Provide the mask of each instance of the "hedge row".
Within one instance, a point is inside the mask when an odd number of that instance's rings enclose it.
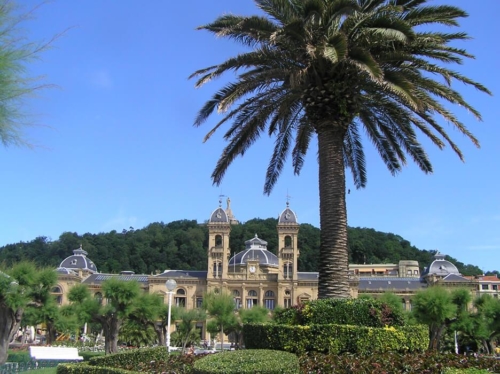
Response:
[[[230,351],[222,353],[209,355],[194,362],[193,373],[198,374],[256,374],[298,374],[300,370],[298,358],[294,354],[282,351],[264,350],[242,350],[238,351]]]
[[[311,352],[299,356],[300,373],[325,373],[380,374],[395,373],[418,374],[425,373],[429,374],[456,373],[479,374],[484,370],[500,373],[500,360],[483,357],[475,357],[450,354],[441,354],[437,352],[409,353],[405,354],[390,352],[357,355],[351,354],[326,354],[315,352]],[[236,357],[244,357],[232,354],[245,355],[263,351],[248,350],[220,353],[204,357],[196,355],[170,355],[167,361],[148,361],[152,354],[146,348],[137,351],[134,357],[138,361],[133,364],[136,369],[132,372],[116,368],[92,366],[85,363],[75,364],[59,364],[56,374],[132,374],[143,373],[192,374],[199,361],[222,360],[226,357],[238,365],[238,373],[243,373],[244,364]],[[270,366],[262,353],[257,353],[255,359],[259,360],[261,365]],[[293,355],[284,357],[278,361],[294,362]],[[123,354],[117,354],[109,357],[119,362]],[[268,373],[256,369],[252,373]],[[199,370],[206,370],[201,366]],[[127,361],[131,364],[130,357]],[[457,371],[452,369],[464,370]]]
[[[396,328],[392,327],[378,328],[328,324],[328,325],[293,326],[270,324],[244,324],[243,331],[246,349],[265,349],[282,350],[299,354],[312,351],[334,354],[348,353],[359,354],[368,354],[376,352],[421,352],[428,348],[429,341],[427,326],[417,325]]]
[[[90,358],[89,363],[70,364],[66,365],[60,370],[66,370],[57,374],[119,374],[143,372],[168,374],[189,373],[195,360],[201,358],[190,355],[168,354],[165,347],[157,347],[153,348],[148,348],[132,350],[116,354]]]
[[[136,372],[129,371],[117,368],[110,367],[92,366],[85,363],[70,364],[64,363],[60,363],[57,367],[57,374],[135,374]]]
[[[351,325],[371,327],[398,326],[403,326],[405,322],[404,316],[402,311],[394,310],[388,305],[376,299],[320,299],[306,302],[293,307],[281,310],[275,312],[273,319],[275,323],[289,325],[307,325],[328,324]]]
[[[453,354],[444,354],[430,351],[421,353],[403,354],[387,352],[370,355],[353,355],[349,354],[339,355],[328,355],[315,352],[300,356],[299,359],[302,373],[363,374],[380,374],[395,373],[418,374],[426,373],[427,374],[456,374],[460,373],[475,374],[482,374],[484,369],[492,373],[500,373],[500,360],[482,357],[480,358],[469,357]]]
[[[93,357],[89,359],[89,365],[104,367],[114,367],[134,371],[140,371],[141,366],[144,363],[149,363],[157,361],[163,362],[168,360],[169,356],[165,347],[157,347],[153,348],[147,348],[127,351],[122,353],[97,357]]]

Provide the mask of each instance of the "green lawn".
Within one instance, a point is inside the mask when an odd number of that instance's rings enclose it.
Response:
[[[36,370],[36,374],[56,374],[57,367],[52,367],[50,368],[46,368],[38,369]]]

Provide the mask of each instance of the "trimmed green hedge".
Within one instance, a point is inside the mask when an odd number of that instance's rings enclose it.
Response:
[[[97,357],[101,357],[105,356],[105,353],[103,352],[84,351],[79,351],[79,355],[82,356],[84,361],[88,361],[92,358]]]
[[[10,350],[9,348],[8,353],[8,357],[7,361],[10,362],[19,362],[17,363],[24,362],[30,362],[31,360],[30,354],[28,350],[25,349],[21,350],[22,349]]]
[[[331,324],[304,326],[293,326],[270,324],[244,324],[243,331],[246,349],[265,349],[282,350],[299,354],[311,351],[323,352],[332,354],[347,353],[366,354],[376,352],[420,352],[426,350],[429,342],[427,326],[417,325],[396,328],[392,327],[378,328]]]
[[[89,365],[105,367],[115,367],[127,370],[137,370],[138,364],[144,363],[148,363],[156,361],[167,361],[169,355],[165,347],[156,347],[154,348],[148,348],[126,351],[126,352],[98,357],[93,357],[89,359]]]
[[[276,311],[273,319],[275,323],[289,325],[310,325],[327,324],[350,325],[373,327],[398,326],[403,326],[405,322],[404,316],[402,311],[394,310],[388,305],[376,299],[320,299],[306,302],[294,307]]]
[[[125,370],[117,368],[109,367],[91,366],[86,363],[68,364],[62,363],[57,366],[56,374],[131,374],[136,372]]]
[[[298,374],[300,369],[298,358],[293,354],[281,351],[265,350],[242,350],[238,351],[232,351],[209,355],[200,359],[194,363],[193,373],[198,374],[250,374]]]

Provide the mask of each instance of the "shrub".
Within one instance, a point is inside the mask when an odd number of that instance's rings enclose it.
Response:
[[[330,355],[313,352],[299,357],[301,372],[306,373],[334,373],[379,374],[395,373],[418,374],[424,373],[429,374],[435,374],[448,373],[446,370],[456,369],[465,370],[479,369],[490,370],[490,372],[500,372],[500,361],[489,358],[475,358],[452,354],[441,354],[434,352],[429,352],[406,354],[393,353],[389,352],[372,354],[373,355],[354,355],[350,354],[336,355]],[[471,374],[477,374],[482,373],[475,371],[464,371],[464,373]]]
[[[279,324],[298,325],[331,324],[339,324],[363,326],[370,327],[401,326],[405,325],[404,312],[392,308],[389,305],[375,299],[321,299],[306,302],[298,306],[281,310],[275,313],[274,318],[274,322]]]
[[[236,374],[240,373],[245,374],[249,373],[268,374],[299,374],[299,362],[297,357],[293,354],[281,351],[265,350],[242,350],[240,351],[231,351],[207,356],[199,360],[194,363],[193,373],[200,374]]]
[[[368,353],[389,351],[394,352],[415,352],[424,351],[428,345],[428,331],[426,326],[417,325],[397,328],[391,327],[377,328],[330,324],[326,325],[294,326],[271,324],[244,324],[243,331],[246,349],[267,349],[282,350],[300,354],[310,351],[314,351],[333,354],[344,353],[368,354]]]
[[[117,368],[107,367],[91,366],[86,363],[70,364],[66,364],[62,363],[57,366],[56,374],[132,374],[133,372]]]
[[[122,353],[115,354],[98,357],[93,357],[89,359],[89,365],[105,367],[114,367],[124,369],[126,370],[139,371],[138,368],[144,363],[157,362],[155,361],[166,362],[169,355],[165,347],[156,347],[154,348],[136,349],[127,351]]]
[[[104,351],[102,352],[84,351],[79,351],[79,355],[83,357],[84,361],[88,361],[92,358],[95,357],[101,357],[105,355]]]
[[[31,358],[28,350],[24,349],[14,349],[8,351],[8,362],[15,362],[19,363],[24,362],[30,362]]]

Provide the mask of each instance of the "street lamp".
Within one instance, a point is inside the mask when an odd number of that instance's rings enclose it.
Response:
[[[167,347],[167,351],[170,352],[170,337],[171,315],[171,310],[172,296],[173,292],[177,286],[176,280],[172,279],[168,279],[165,284],[168,291],[167,290],[168,298],[168,311],[167,332],[167,339],[166,343]]]

